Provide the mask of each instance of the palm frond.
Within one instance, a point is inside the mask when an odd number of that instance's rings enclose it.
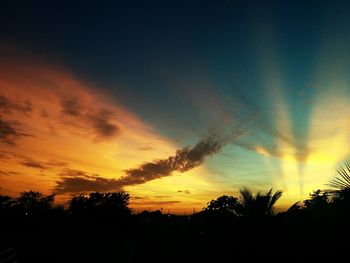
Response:
[[[242,188],[244,189],[240,189],[240,193],[242,198],[242,203],[247,204],[251,203],[251,202],[253,199],[253,195],[251,191],[247,188]]]
[[[244,213],[247,216],[259,217],[263,216],[272,215],[274,214],[274,210],[273,207],[277,200],[281,197],[282,193],[281,191],[277,191],[276,193],[272,194],[273,189],[272,188],[267,192],[265,193],[259,192],[254,195],[253,194],[249,189],[245,188],[244,188],[240,190],[241,196],[241,202]]]
[[[269,206],[269,207],[271,210],[274,205],[278,200],[279,199],[280,199],[282,195],[282,191],[276,191],[270,199]],[[272,190],[271,188],[270,192]]]
[[[339,167],[337,170],[339,177],[336,177],[330,181],[327,185],[328,186],[337,190],[343,190],[350,189],[350,162],[349,160],[344,162],[343,167]]]

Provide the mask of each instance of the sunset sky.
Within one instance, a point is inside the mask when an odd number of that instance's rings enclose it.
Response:
[[[200,210],[212,199],[224,194],[237,195],[240,188],[246,186],[254,191],[283,190],[283,196],[277,206],[286,208],[297,201],[302,201],[314,190],[322,188],[336,175],[336,169],[350,154],[350,33],[350,4],[339,0],[332,4],[320,1],[221,1],[101,1],[91,4],[86,1],[27,1],[3,1],[0,8],[0,194],[16,196],[22,191],[35,190],[46,194],[55,193],[57,201],[63,203],[75,194],[97,191],[107,192],[124,190],[131,194],[131,206],[137,211],[148,209],[170,210],[175,213],[192,213],[193,209]]]

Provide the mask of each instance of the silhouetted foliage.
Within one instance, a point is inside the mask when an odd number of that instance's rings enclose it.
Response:
[[[0,195],[0,215],[3,215],[9,213],[14,201],[11,197],[3,195]]]
[[[240,190],[241,198],[240,200],[241,204],[241,209],[240,213],[244,216],[258,218],[275,215],[276,211],[274,210],[274,206],[277,201],[282,195],[282,191],[277,191],[272,195],[272,188],[266,194],[259,192],[254,196],[252,192],[248,188],[244,188]]]
[[[328,208],[330,203],[329,194],[326,192],[319,190],[317,190],[310,194],[310,199],[304,201],[304,205],[305,209],[310,210],[322,210]]]
[[[40,213],[44,213],[51,209],[53,209],[54,197],[56,196],[52,195],[44,196],[42,193],[33,191],[29,191],[27,192],[23,192],[21,193],[19,198],[15,201],[13,205],[17,211],[23,215],[30,216],[32,216]]]
[[[117,215],[121,216],[130,215],[131,211],[128,206],[130,197],[128,193],[124,192],[110,193],[104,193],[94,192],[89,194],[89,196],[85,196],[81,194],[72,198],[69,203],[69,210],[72,214],[79,215],[99,215],[103,216],[110,215],[117,216]]]
[[[215,200],[211,200],[211,201],[207,203],[207,208],[206,206],[205,211],[212,212],[217,212],[221,214],[231,214],[238,215],[239,211],[241,210],[241,206],[239,202],[238,203],[238,198],[231,196],[224,195],[219,197]]]
[[[303,210],[303,206],[299,204],[301,203],[299,201],[295,203],[291,206],[290,206],[286,212],[288,213],[292,213],[300,211],[302,208]]]
[[[248,188],[244,188],[240,190],[240,198],[229,196],[224,195],[216,199],[209,201],[207,207],[203,209],[205,212],[214,213],[219,213],[222,215],[226,214],[229,215],[235,215],[253,218],[260,218],[275,215],[274,205],[281,196],[282,192],[278,191],[273,194],[271,188],[266,194],[258,192],[255,196]]]
[[[337,169],[338,177],[336,177],[332,180],[330,182],[328,185],[337,190],[345,190],[350,189],[350,161],[345,161],[343,167],[340,167]]]
[[[69,211],[74,214],[82,214],[88,210],[88,206],[87,201],[89,199],[82,194],[75,196],[70,200],[69,205]]]
[[[335,189],[330,191],[332,198],[332,208],[334,209],[333,213],[340,217],[344,220],[346,220],[346,218],[350,218],[350,213],[349,209],[350,205],[350,160],[344,162],[343,167],[339,167],[337,170],[339,176],[335,178],[327,185]]]
[[[155,250],[159,253],[161,262],[170,262],[164,259],[167,255],[171,255],[172,262],[181,262],[181,252],[185,251],[193,255],[192,262],[205,261],[232,262],[232,253],[236,256],[258,255],[259,259],[271,257],[267,252],[272,248],[278,253],[291,257],[289,248],[294,247],[293,239],[297,237],[301,247],[306,248],[297,255],[314,255],[314,250],[310,248],[310,242],[320,250],[334,252],[340,247],[330,248],[330,243],[323,242],[339,232],[344,233],[350,217],[350,195],[347,188],[338,190],[331,194],[325,191],[318,190],[311,193],[309,198],[302,203],[297,202],[285,212],[277,214],[273,207],[283,193],[279,191],[273,192],[272,189],[265,193],[252,193],[248,188],[242,188],[239,197],[224,195],[210,201],[203,211],[189,216],[180,216],[164,214],[159,211],[145,211],[132,215],[129,206],[129,194],[124,192],[114,193],[91,193],[87,195],[82,194],[72,197],[66,210],[53,205],[54,196],[31,191],[22,193],[18,199],[0,195],[0,220],[5,239],[12,238],[20,258],[24,258],[23,262],[39,262],[38,257],[45,263],[51,254],[64,255],[58,262],[64,262],[68,256],[74,255],[74,262],[92,262],[111,261],[111,251],[116,252],[112,261],[140,262],[148,251]]]

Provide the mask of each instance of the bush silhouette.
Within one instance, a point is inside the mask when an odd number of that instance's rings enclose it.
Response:
[[[304,201],[304,208],[308,210],[314,210],[312,211],[319,210],[323,210],[329,207],[330,202],[329,195],[327,192],[319,190],[317,190],[310,194],[310,199]]]
[[[203,208],[205,212],[218,212],[222,214],[230,214],[242,216],[247,217],[251,217],[258,218],[275,215],[276,211],[274,210],[274,206],[278,199],[282,196],[282,192],[278,191],[272,194],[272,188],[265,194],[260,192],[255,195],[247,188],[240,189],[240,197],[239,199],[235,197],[223,195],[215,200],[211,200],[208,204],[206,208]]]
[[[96,215],[105,216],[123,216],[130,215],[131,211],[128,206],[130,197],[128,193],[124,192],[108,193],[104,193],[94,192],[86,196],[81,194],[72,198],[69,203],[69,210],[72,214],[77,215],[91,215],[98,216]]]
[[[252,192],[248,188],[244,188],[240,190],[241,197],[240,201],[242,206],[241,214],[244,216],[257,218],[275,215],[276,211],[274,209],[275,204],[282,195],[282,191],[276,191],[273,195],[271,188],[266,194],[259,192],[254,196]]]
[[[26,191],[28,192],[23,192],[19,195],[21,196],[15,200],[13,206],[20,214],[28,216],[32,216],[44,213],[54,208],[53,204],[54,202],[54,195],[48,195],[46,196],[39,192],[31,191]]]
[[[219,197],[215,200],[211,200],[211,201],[207,203],[207,207],[203,210],[213,213],[226,214],[238,215],[240,210],[241,210],[241,206],[239,202],[238,203],[238,198],[231,196],[224,195]]]

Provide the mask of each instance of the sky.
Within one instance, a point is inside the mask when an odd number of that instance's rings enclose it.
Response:
[[[224,194],[237,195],[242,187],[248,187],[254,191],[282,190],[284,194],[277,205],[282,209],[306,198],[314,190],[327,188],[326,184],[336,175],[336,168],[349,157],[350,127],[350,34],[350,4],[344,1],[247,1],[222,0],[218,1],[76,1],[2,1],[0,11],[0,193],[15,196],[26,190],[40,191],[46,194],[55,193],[57,202],[66,202],[72,195],[94,191],[128,191],[131,196],[131,206],[136,211],[161,209],[177,213],[190,213],[201,210],[210,200]]]

